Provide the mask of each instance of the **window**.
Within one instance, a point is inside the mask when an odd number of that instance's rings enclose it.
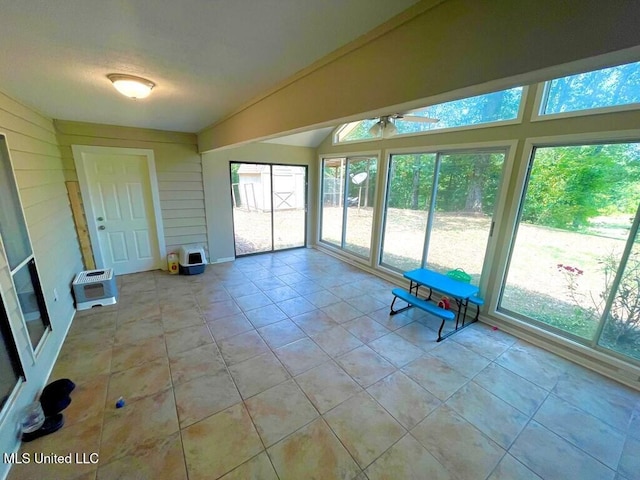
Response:
[[[551,115],[610,107],[621,107],[640,103],[640,62],[612,67],[590,72],[563,77],[546,82],[539,111],[539,115]]]
[[[352,122],[345,124],[338,128],[334,136],[334,143],[344,143],[358,141],[369,140],[377,138],[381,138],[381,132],[374,136],[370,131],[371,127],[377,122],[377,119],[367,119],[367,120]]]
[[[517,119],[520,111],[524,87],[517,87],[510,89],[438,104],[414,110],[406,114],[404,118],[391,118],[397,131],[393,136],[424,133],[437,130],[480,126],[497,122],[504,122]],[[334,136],[334,143],[341,143],[370,140],[382,138],[381,131],[374,135],[369,129],[379,120],[376,118],[345,124],[338,128]],[[410,117],[423,117],[425,121],[417,120],[411,121]]]
[[[23,319],[34,351],[38,345],[50,323],[38,275],[37,269],[15,180],[4,136],[0,136],[0,232],[10,272],[18,299]]]
[[[638,242],[632,243],[630,238],[637,238],[637,230],[640,187],[640,143],[535,147],[530,161],[528,177],[520,205],[519,217],[498,308],[516,317],[586,344],[600,344],[640,360],[640,277],[640,264]]]
[[[400,272],[426,265],[443,273],[460,267],[471,275],[473,283],[478,285],[484,264],[485,254],[493,223],[493,218],[506,152],[501,150],[403,154],[392,154],[390,161],[381,258],[381,264]]]
[[[474,126],[517,119],[520,107],[523,90],[522,86],[511,89],[462,99],[435,105],[413,111],[409,115],[433,119],[438,121],[430,122],[416,122],[400,119],[396,120],[395,124],[399,135],[427,132],[429,131]]]
[[[371,241],[373,222],[375,193],[377,172],[377,158],[365,156],[360,157],[323,159],[322,170],[322,200],[320,240],[327,243],[365,258],[370,258]]]
[[[3,342],[0,342],[0,411],[13,391],[19,379],[24,376],[17,349],[10,329],[8,317],[5,305],[0,297],[0,338]]]

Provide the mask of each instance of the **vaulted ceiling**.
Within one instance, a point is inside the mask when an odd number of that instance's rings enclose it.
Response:
[[[253,98],[327,54],[359,37],[414,4],[417,0],[184,0],[173,2],[150,0],[93,0],[53,2],[49,0],[9,1],[3,3],[0,13],[0,66],[0,91],[40,111],[51,118],[176,131],[197,132],[241,107]],[[106,75],[112,73],[127,73],[148,78],[158,85],[147,99],[134,101],[122,96],[114,90]]]

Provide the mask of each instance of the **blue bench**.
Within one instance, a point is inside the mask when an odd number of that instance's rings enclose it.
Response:
[[[479,316],[479,311],[481,306],[484,305],[484,300],[481,298],[474,295],[474,296],[469,297],[468,302],[473,304],[476,305],[476,314],[474,320],[475,321],[477,321]]]
[[[453,320],[457,317],[454,312],[439,307],[433,303],[419,298],[405,290],[400,288],[395,288],[391,291],[394,297],[391,307],[390,315],[393,315],[402,311],[411,306],[416,307],[441,319],[442,321],[438,334],[438,342],[442,340],[441,334],[446,320]],[[399,298],[410,304],[406,307],[398,310],[394,310],[395,301]]]

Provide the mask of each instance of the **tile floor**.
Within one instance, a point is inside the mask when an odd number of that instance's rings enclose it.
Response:
[[[23,446],[23,452],[99,454],[98,464],[16,465],[9,479],[294,479],[559,479],[640,480],[640,394],[486,325],[476,324],[440,343],[435,343],[437,322],[416,310],[389,317],[390,284],[314,250],[298,250],[246,258],[228,264],[208,266],[204,275],[175,277],[159,271],[119,277],[120,300],[116,306],[78,313],[50,378],[70,377],[77,383],[63,430]],[[117,410],[113,404],[122,396],[127,406]]]

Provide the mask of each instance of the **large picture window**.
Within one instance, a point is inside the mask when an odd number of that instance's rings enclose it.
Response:
[[[533,151],[520,208],[518,222],[499,304],[500,310],[578,341],[593,345],[597,343],[640,360],[640,262],[638,245],[629,239],[637,237],[637,216],[640,188],[640,143],[537,147]]]
[[[489,238],[492,230],[493,218],[506,152],[502,150],[473,151],[403,154],[392,154],[390,161],[381,258],[381,264],[401,272],[424,265],[444,273],[460,267],[471,275],[473,283],[478,284],[482,273]]]

